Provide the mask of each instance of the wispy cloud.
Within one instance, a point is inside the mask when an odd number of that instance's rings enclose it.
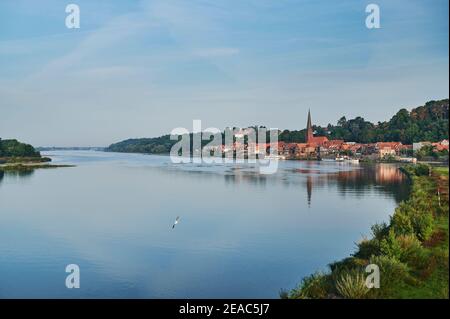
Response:
[[[205,48],[194,50],[193,54],[196,56],[203,57],[222,57],[231,56],[239,54],[240,50],[237,48],[226,47],[223,47],[219,48]]]

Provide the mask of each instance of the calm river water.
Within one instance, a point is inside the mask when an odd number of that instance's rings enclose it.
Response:
[[[347,256],[354,251],[356,242],[369,233],[371,224],[388,220],[396,205],[408,195],[409,185],[396,166],[384,164],[368,166],[330,162],[281,161],[277,174],[262,175],[250,164],[218,165],[172,164],[169,157],[84,151],[55,151],[43,153],[52,158],[54,163],[69,163],[77,166],[68,168],[42,169],[27,173],[0,173],[0,298],[24,297],[89,298],[115,297],[130,298],[277,298],[281,288],[292,289],[304,276],[319,270],[326,270],[329,263]],[[80,289],[67,289],[65,266],[76,263],[80,268]],[[178,215],[181,219],[173,230],[172,225]]]

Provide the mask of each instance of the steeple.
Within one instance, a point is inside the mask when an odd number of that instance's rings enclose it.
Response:
[[[307,125],[306,130],[307,128],[306,135],[306,143],[312,143],[313,141],[313,134],[311,120],[310,110],[308,110],[308,114]]]

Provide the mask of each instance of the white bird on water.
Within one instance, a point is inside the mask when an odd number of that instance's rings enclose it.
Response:
[[[178,224],[178,223],[180,219],[180,218],[181,217],[177,216],[175,221],[172,227],[172,229],[174,229],[176,224]]]

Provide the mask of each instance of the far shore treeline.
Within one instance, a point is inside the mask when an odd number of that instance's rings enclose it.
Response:
[[[448,138],[449,122],[449,99],[427,102],[424,106],[420,106],[409,111],[403,108],[398,111],[389,121],[379,122],[375,124],[365,120],[361,116],[348,120],[343,116],[338,120],[336,125],[329,124],[325,127],[319,126],[313,126],[316,136],[326,136],[330,139],[341,140],[348,142],[365,143],[388,142],[401,142],[404,144],[409,144],[422,141],[437,142]],[[129,139],[110,145],[105,151],[137,153],[160,154],[169,153],[171,148],[177,142],[170,139],[170,135],[165,135],[155,138],[141,138]],[[295,131],[288,130],[280,131],[279,137],[279,141],[290,143],[305,143],[305,129]],[[207,144],[209,140],[201,142]]]

